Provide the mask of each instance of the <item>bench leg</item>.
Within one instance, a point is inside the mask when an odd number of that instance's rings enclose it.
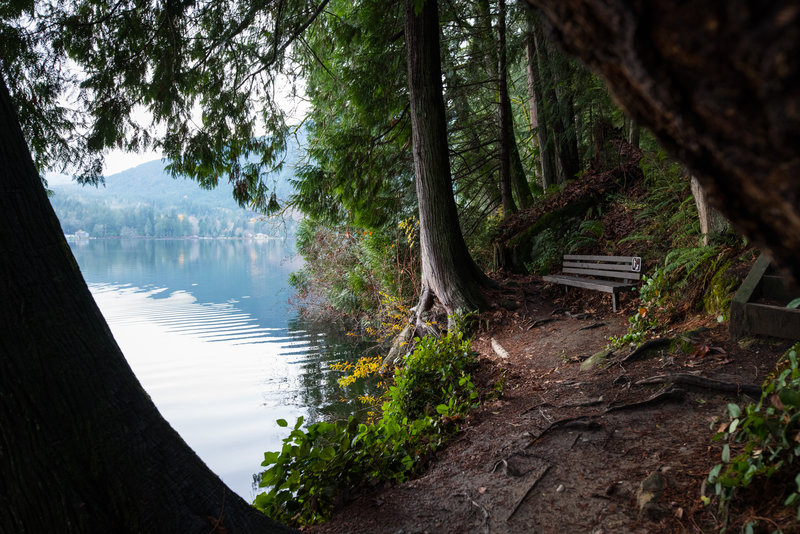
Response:
[[[613,312],[616,313],[617,311],[617,293],[613,292],[612,293],[612,300]]]

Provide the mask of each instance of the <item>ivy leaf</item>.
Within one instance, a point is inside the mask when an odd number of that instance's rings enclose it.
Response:
[[[287,421],[284,419],[278,419],[276,422],[279,427],[287,427],[288,425]]]

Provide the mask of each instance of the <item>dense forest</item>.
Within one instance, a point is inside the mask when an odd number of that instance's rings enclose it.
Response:
[[[7,530],[47,530],[66,523],[72,531],[283,531],[273,520],[300,526],[322,522],[366,491],[388,496],[354,502],[355,518],[344,530],[369,529],[368,515],[391,516],[396,486],[413,507],[445,506],[433,520],[393,514],[398,526],[440,528],[442,521],[471,521],[464,529],[542,528],[560,529],[576,514],[572,530],[630,529],[796,529],[800,511],[800,477],[796,476],[800,377],[796,345],[726,340],[732,297],[762,249],[793,278],[800,279],[796,141],[799,128],[796,82],[799,9],[790,1],[759,9],[744,1],[690,6],[659,0],[646,5],[617,1],[530,0],[516,5],[502,0],[377,2],[107,2],[80,0],[67,5],[30,1],[0,5],[2,58],[0,169],[4,172],[0,209],[15,232],[3,232],[5,286],[10,312],[1,391],[14,401],[1,411],[3,479],[14,487],[5,504]],[[392,369],[381,398],[359,400],[372,408],[368,418],[293,425],[280,452],[266,452],[256,513],[209,472],[164,421],[138,385],[81,280],[44,193],[38,173],[61,165],[84,183],[100,183],[103,153],[113,147],[137,149],[161,147],[171,175],[191,178],[205,189],[224,186],[240,206],[265,214],[289,209],[305,215],[296,235],[307,266],[291,278],[312,314],[349,323],[358,333],[385,341],[386,358],[366,358],[343,368],[343,383]],[[562,295],[538,276],[557,270],[566,253],[641,258],[646,275],[620,316],[599,311],[604,300]],[[102,208],[129,203],[128,215],[93,223],[91,233],[226,234],[229,224],[188,213],[194,193],[159,217],[125,193]],[[283,105],[294,95],[307,101],[305,156],[291,179],[293,194],[278,199],[272,173],[284,158],[292,132]],[[410,492],[442,450],[471,471],[476,488],[431,484],[436,496]],[[604,478],[598,467],[619,461],[616,477],[579,495],[572,481]],[[64,471],[51,489],[29,482],[53,478],[34,458],[52,456]],[[556,353],[594,331],[610,333],[593,356],[597,340],[580,345],[581,354]],[[653,421],[664,453],[629,448],[654,434]],[[589,443],[573,462],[585,469],[556,485],[572,466],[562,458]],[[581,433],[551,447],[540,444],[568,427]],[[64,229],[82,205],[64,195]],[[558,330],[592,315],[601,320],[565,335]],[[550,473],[554,489],[547,494],[532,489]],[[150,112],[151,125],[132,119],[139,106]],[[709,420],[722,446],[709,446]],[[549,450],[564,454],[538,467]],[[682,454],[684,464],[665,464]]]

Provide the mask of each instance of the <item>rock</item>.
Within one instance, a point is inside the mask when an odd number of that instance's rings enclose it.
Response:
[[[636,496],[639,509],[639,515],[640,519],[657,520],[664,516],[665,510],[657,503],[663,493],[666,483],[664,476],[656,470],[640,483]]]
[[[580,367],[581,371],[587,371],[592,369],[603,361],[612,354],[613,350],[609,349],[604,349],[596,353],[591,356],[582,363]]]

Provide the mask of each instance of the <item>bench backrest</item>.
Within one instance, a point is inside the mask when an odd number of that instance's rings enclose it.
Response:
[[[566,274],[579,274],[605,278],[628,280],[640,280],[642,263],[640,257],[609,256],[575,255],[564,255],[563,260],[562,272]]]

